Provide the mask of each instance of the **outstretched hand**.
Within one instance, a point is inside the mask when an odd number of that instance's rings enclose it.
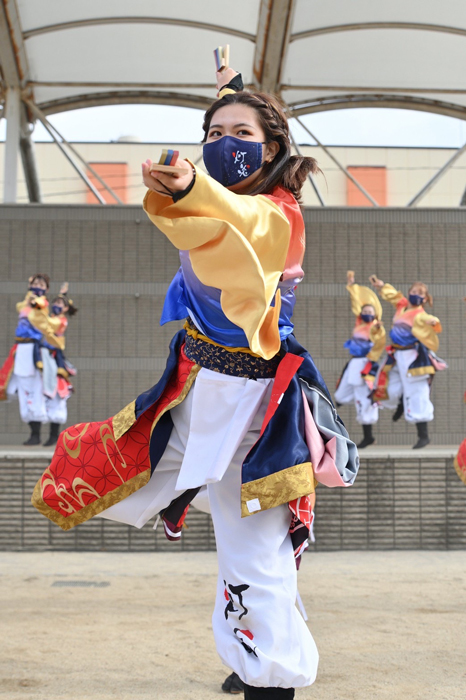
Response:
[[[346,274],[347,278],[347,285],[350,286],[354,285],[355,283],[355,275],[354,271],[350,270],[348,270]]]
[[[384,286],[384,282],[382,280],[378,279],[376,275],[374,274],[369,277],[369,280],[374,288],[376,289],[380,289]]]
[[[148,159],[142,165],[142,169],[143,181],[147,188],[161,195],[170,197],[172,193],[184,191],[191,183],[194,177],[192,165],[187,161],[179,159],[176,163],[176,167],[181,167],[186,169],[187,173],[165,173],[149,170],[152,166],[152,161]]]

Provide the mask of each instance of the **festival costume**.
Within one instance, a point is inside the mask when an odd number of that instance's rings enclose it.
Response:
[[[296,607],[296,569],[294,561],[305,549],[313,516],[311,505],[315,482],[341,487],[352,485],[359,465],[358,454],[334,408],[327,389],[309,353],[294,339],[292,319],[296,285],[303,278],[304,224],[298,203],[289,192],[277,186],[269,195],[235,195],[200,171],[186,191],[169,199],[149,190],[143,203],[148,216],[180,252],[181,267],[167,292],[161,323],[188,317],[185,327],[173,337],[165,371],[159,382],[113,417],[103,422],[80,424],[67,429],[60,436],[52,463],[36,486],[32,504],[66,530],[96,515],[140,527],[160,512],[168,539],[178,540],[190,504],[207,489],[216,537],[219,565],[218,593],[212,620],[219,655],[250,687],[286,689],[310,685],[316,676],[318,656],[313,640]]]
[[[390,335],[392,343],[387,349],[387,358],[378,373],[374,398],[380,402],[382,406],[393,410],[397,408],[399,400],[403,396],[404,414],[407,423],[423,424],[432,421],[434,416],[434,408],[430,398],[430,387],[434,373],[447,368],[447,364],[436,355],[439,343],[438,336],[442,329],[439,319],[425,312],[422,305],[408,309],[408,301],[403,294],[390,285],[386,283],[380,290],[381,298],[390,302],[396,308]],[[435,321],[435,326],[430,325],[429,321]]]
[[[64,339],[57,336],[55,332],[56,328],[49,317],[48,302],[45,296],[38,297],[28,291],[24,300],[16,305],[19,316],[16,334],[15,343],[0,373],[0,398],[4,399],[8,397],[12,398],[17,395],[19,402],[21,419],[26,423],[30,424],[32,433],[29,444],[39,444],[40,425],[49,421],[47,414],[44,391],[44,366],[43,347],[44,343],[55,349],[62,349],[64,345]],[[45,377],[49,375],[45,370]]]
[[[67,422],[67,402],[73,391],[73,387],[69,378],[76,375],[76,369],[69,363],[64,354],[65,342],[65,335],[68,325],[68,320],[65,313],[50,317],[50,322],[58,338],[63,339],[63,345],[59,350],[46,341],[42,340],[43,369],[47,364],[47,383],[44,376],[44,389],[46,409],[48,419],[51,424],[51,434],[49,440],[49,444],[56,444],[59,426]]]
[[[379,323],[382,317],[382,310],[380,302],[375,293],[367,287],[353,284],[346,287],[350,295],[352,310],[356,318],[351,338],[343,345],[351,353],[351,358],[345,367],[339,380],[334,396],[336,401],[341,404],[355,403],[357,422],[364,426],[376,424],[378,417],[378,404],[372,401],[371,396],[378,367],[377,363],[383,351],[385,344],[385,329]],[[365,322],[361,317],[361,309],[366,305],[370,305],[374,308],[376,317],[373,321]]]

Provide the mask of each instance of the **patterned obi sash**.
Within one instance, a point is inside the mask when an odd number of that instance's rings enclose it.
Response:
[[[199,332],[189,319],[185,322],[186,337],[184,350],[187,357],[202,367],[223,374],[254,379],[275,377],[278,366],[282,357],[278,354],[270,360],[266,360],[255,354],[248,348],[231,348],[217,344]]]

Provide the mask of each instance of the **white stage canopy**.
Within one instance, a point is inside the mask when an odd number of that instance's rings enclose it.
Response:
[[[413,0],[241,0],[222,2],[215,0],[131,0],[76,0],[70,3],[57,0],[0,0],[0,109],[8,120],[8,141],[19,142],[33,200],[38,201],[34,192],[34,164],[27,125],[43,115],[98,105],[144,103],[179,105],[205,109],[215,97],[212,48],[230,43],[232,65],[243,73],[244,84],[280,95],[295,116],[318,111],[356,107],[391,107],[430,111],[466,120],[466,91],[463,73],[466,54],[466,3],[462,0],[433,1]]]

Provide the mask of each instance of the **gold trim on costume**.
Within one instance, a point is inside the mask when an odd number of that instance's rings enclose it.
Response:
[[[41,513],[59,526],[62,530],[67,531],[99,514],[103,511],[121,501],[147,484],[152,476],[150,467],[116,488],[75,512],[70,512],[74,508],[68,503],[63,503],[62,508],[66,505],[69,509],[70,514],[66,517],[49,506],[44,501],[42,495],[42,476],[35,486],[31,500],[32,505]],[[186,397],[201,367],[195,364],[191,369],[181,393],[159,413],[152,426],[150,436],[162,415],[182,402]],[[130,428],[133,423],[129,424],[131,417],[131,409],[134,417],[134,410],[135,400],[118,413],[113,419],[117,418],[117,430],[121,432],[120,437]],[[63,442],[66,450],[72,457],[76,450],[72,451],[67,447],[65,438],[70,436],[65,433]],[[90,424],[85,424],[79,438],[83,436]],[[73,491],[79,501],[79,493],[74,489],[75,483],[73,483]],[[114,426],[113,430],[116,444],[117,439]],[[81,484],[76,484],[78,491]],[[111,435],[106,437],[111,440]],[[79,453],[80,446],[76,449]],[[124,468],[126,464],[120,465]]]
[[[246,517],[256,512],[264,511],[291,501],[297,498],[309,495],[315,491],[315,481],[311,462],[302,463],[242,485],[241,494],[241,516]],[[252,513],[248,505],[252,500],[254,509]],[[255,505],[257,500],[259,508]]]
[[[195,339],[199,339],[212,345],[216,347],[219,347],[229,352],[236,353],[243,353],[251,355],[255,357],[262,357],[246,347],[230,347],[224,346],[212,340],[206,336],[202,334],[195,328],[190,325],[188,321],[186,321],[183,327],[187,334]]]
[[[112,420],[112,424],[115,441],[116,441],[126,433],[136,421],[135,408],[136,401],[134,400],[127,405],[114,416]]]
[[[466,471],[462,470],[458,463],[457,456],[455,456],[454,461],[454,466],[457,473],[462,482],[466,485]]]
[[[128,481],[79,510],[66,517],[49,506],[44,502],[42,497],[41,480],[38,481],[34,489],[31,501],[32,505],[41,513],[59,526],[62,530],[67,531],[80,524],[99,514],[103,511],[119,502],[147,484],[150,478],[150,469],[145,470]]]
[[[429,365],[428,366],[409,369],[408,368],[407,376],[420,376],[428,374],[431,375],[435,374],[435,369],[433,366]]]

